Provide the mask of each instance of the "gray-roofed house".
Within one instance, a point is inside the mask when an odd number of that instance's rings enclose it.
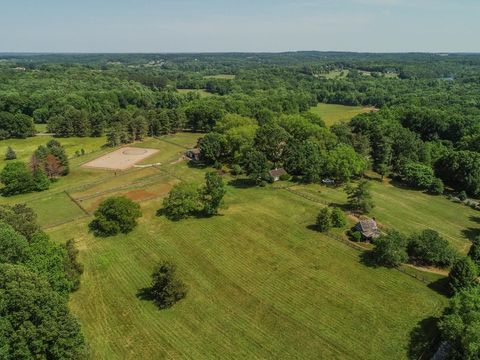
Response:
[[[363,238],[368,241],[376,238],[380,236],[380,233],[376,222],[375,219],[362,219],[356,224],[355,229],[355,230],[360,232],[361,233]]]
[[[186,156],[190,159],[194,161],[199,161],[200,159],[200,149],[198,148],[194,148],[186,151]]]
[[[273,180],[274,181],[279,181],[281,176],[284,175],[288,174],[287,173],[284,168],[277,168],[279,169],[274,169],[269,171],[269,174]]]

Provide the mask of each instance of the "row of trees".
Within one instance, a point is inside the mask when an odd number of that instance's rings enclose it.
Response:
[[[68,158],[62,145],[57,140],[50,140],[46,146],[40,145],[31,157],[29,164],[19,161],[11,162],[7,163],[0,173],[0,180],[3,184],[2,195],[8,196],[36,191],[43,191],[49,188],[51,181],[55,181],[58,177],[67,175],[69,172],[69,163]]]
[[[49,238],[38,226],[35,213],[23,205],[8,206],[2,205],[0,209],[0,289],[3,304],[0,308],[0,316],[2,320],[2,330],[0,334],[1,352],[3,358],[10,359],[30,358],[73,359],[83,358],[86,354],[85,342],[79,322],[70,312],[68,306],[69,293],[78,288],[80,276],[83,270],[76,258],[76,252],[73,242],[69,241],[65,247],[58,245]]]

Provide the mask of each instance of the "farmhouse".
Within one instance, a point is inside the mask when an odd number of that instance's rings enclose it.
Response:
[[[375,219],[363,219],[358,222],[355,227],[355,230],[360,232],[365,240],[371,240],[377,238],[380,234]]]
[[[283,168],[281,168],[277,169],[271,170],[270,169],[269,174],[273,180],[274,181],[279,181],[281,176],[284,175],[288,174],[287,173]]]
[[[190,159],[194,161],[199,161],[200,159],[200,149],[198,148],[194,148],[186,151],[186,156]]]

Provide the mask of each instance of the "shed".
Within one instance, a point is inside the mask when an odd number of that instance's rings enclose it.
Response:
[[[200,154],[201,152],[199,148],[194,148],[192,149],[188,149],[186,152],[186,156],[190,159],[195,161],[199,161],[200,159]]]
[[[284,168],[279,168],[277,169],[271,170],[270,169],[269,174],[273,180],[274,181],[278,181],[282,175],[286,175],[287,173]]]
[[[376,238],[380,236],[380,233],[376,222],[375,219],[363,219],[358,222],[355,227],[355,230],[360,232],[362,234],[363,238],[367,240],[371,240]]]

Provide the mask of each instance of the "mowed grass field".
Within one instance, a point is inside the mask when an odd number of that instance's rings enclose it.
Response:
[[[350,121],[353,117],[359,114],[374,111],[374,108],[369,107],[355,106],[350,106],[331,104],[320,103],[315,107],[311,108],[310,111],[317,114],[321,116],[325,123],[327,127],[329,127],[336,123],[342,122],[346,122]]]
[[[346,201],[343,188],[332,188],[319,185],[296,185],[289,191],[269,185],[265,188],[240,188],[229,184],[225,200],[227,207],[216,217],[172,222],[155,214],[173,184],[184,181],[201,183],[206,169],[193,167],[181,159],[185,149],[197,144],[198,134],[185,133],[145,141],[134,146],[157,148],[160,152],[142,163],[162,163],[156,167],[138,168],[117,172],[81,168],[82,164],[111,150],[98,146],[94,152],[71,160],[71,174],[54,184],[50,191],[0,199],[7,203],[26,202],[39,213],[39,221],[55,241],[64,242],[72,237],[76,240],[85,269],[80,290],[71,295],[71,308],[80,320],[88,340],[91,359],[178,359],[182,358],[205,359],[223,358],[232,359],[270,358],[289,359],[346,358],[365,359],[407,359],[413,329],[423,320],[440,316],[448,300],[423,283],[396,270],[368,267],[361,262],[361,253],[339,241],[310,229],[322,205],[299,195],[341,205]],[[377,206],[374,212],[381,224],[407,232],[430,228],[438,230],[456,247],[464,251],[469,244],[469,232],[479,226],[475,211],[441,197],[435,197],[397,187],[389,183],[372,180],[372,192]],[[124,195],[140,202],[143,214],[139,225],[131,234],[105,238],[94,238],[87,229],[92,213],[101,200],[112,195]],[[136,296],[141,289],[149,286],[151,272],[159,259],[170,259],[177,264],[179,273],[189,288],[188,297],[170,309],[160,311],[152,303]],[[71,139],[71,150],[92,139]]]

